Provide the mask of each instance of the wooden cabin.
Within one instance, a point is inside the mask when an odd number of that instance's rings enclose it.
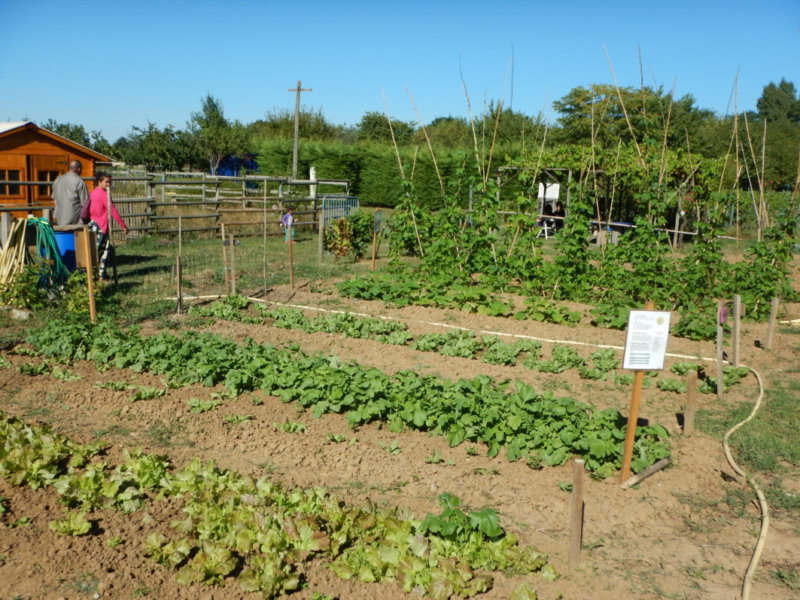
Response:
[[[111,158],[27,121],[16,122],[0,122],[0,182],[50,182],[68,170],[69,163],[73,160],[79,160],[82,164],[82,178],[93,178],[97,162],[110,162]],[[45,184],[31,185],[8,183],[0,183],[0,211],[11,211],[14,216],[20,217],[30,214],[41,216],[43,208],[53,209],[52,186]],[[87,185],[91,192],[92,182],[87,180]]]

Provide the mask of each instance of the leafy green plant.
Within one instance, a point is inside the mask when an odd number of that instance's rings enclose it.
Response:
[[[576,311],[572,311],[567,308],[556,303],[539,297],[530,297],[526,299],[526,309],[515,315],[518,319],[528,318],[538,321],[571,326],[577,325],[580,321],[581,317],[581,313]]]
[[[391,444],[387,444],[379,441],[378,444],[380,447],[390,454],[395,455],[400,454],[402,451],[397,441],[398,440],[392,440]]]
[[[198,414],[211,411],[221,405],[221,401],[214,399],[204,400],[197,398],[191,398],[186,401],[191,413]]]
[[[421,531],[430,533],[452,541],[463,542],[473,541],[475,537],[482,539],[494,541],[503,536],[505,532],[500,526],[497,512],[489,508],[467,514],[461,510],[461,499],[449,493],[443,493],[439,498],[439,505],[444,510],[438,515],[428,514],[423,520],[420,526]]]
[[[353,260],[360,260],[365,256],[371,245],[374,219],[372,215],[366,212],[358,211],[345,218],[338,219],[325,229],[324,236],[324,248],[338,257],[351,256]]]
[[[57,366],[54,366],[51,373],[52,376],[57,379],[66,382],[80,380],[81,376],[76,374],[72,372],[68,369],[63,369]]]
[[[36,376],[46,374],[51,371],[51,367],[47,361],[43,361],[39,364],[31,363],[24,363],[19,365],[18,369],[21,374],[25,375]]]
[[[286,420],[282,423],[273,423],[273,428],[277,430],[292,434],[295,433],[303,433],[306,431],[306,427],[305,423]]]
[[[235,425],[244,423],[250,421],[254,418],[252,415],[238,414],[230,414],[223,417],[223,422],[230,425]]]
[[[659,390],[680,393],[687,393],[687,386],[686,382],[672,378],[659,378],[656,383]]]
[[[149,386],[137,386],[137,392],[128,398],[128,402],[133,402],[158,398],[164,396],[167,390],[163,388],[157,388]]]
[[[115,391],[122,391],[132,389],[132,386],[128,382],[122,381],[105,381],[94,385],[101,389],[107,389]]]
[[[81,536],[87,534],[91,529],[92,525],[85,517],[85,512],[70,512],[62,519],[57,519],[49,522],[49,527],[54,531],[63,535],[74,536]]]
[[[526,361],[525,366],[541,372],[550,373],[560,373],[571,368],[578,368],[584,366],[585,360],[572,347],[556,344],[551,349],[551,360],[542,360]]]
[[[445,461],[444,460],[441,455],[438,451],[434,450],[432,455],[424,459],[426,463],[431,464],[439,464]]]

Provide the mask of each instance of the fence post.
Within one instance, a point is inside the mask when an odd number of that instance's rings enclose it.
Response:
[[[716,349],[716,391],[717,397],[721,397],[724,389],[724,374],[723,370],[724,352],[723,348],[724,336],[724,324],[727,315],[723,302],[718,302],[717,307]]]
[[[231,273],[231,295],[236,295],[236,278],[235,255],[235,237],[232,235],[229,236],[230,241]]]
[[[694,430],[695,417],[696,413],[696,401],[697,371],[693,369],[688,372],[686,402],[684,412],[683,435],[687,436],[692,434]]]
[[[571,569],[577,568],[580,564],[580,558],[582,542],[584,505],[583,496],[584,460],[576,458],[573,462],[573,482],[570,517],[570,534],[569,565]]]
[[[176,260],[176,282],[177,288],[176,292],[177,300],[177,314],[182,314],[182,217],[178,215],[178,248]]]
[[[732,365],[738,367],[740,360],[740,344],[742,308],[741,296],[737,294],[738,295],[734,295],[733,338],[732,343]]]
[[[227,258],[226,240],[224,223],[221,223],[220,226],[222,245],[223,270],[224,276],[225,292],[226,296],[229,292],[229,276]]]
[[[321,203],[317,204],[318,235],[318,259],[320,263],[323,257],[324,249],[324,198]]]
[[[0,212],[0,247],[6,248],[5,247],[8,242],[8,239],[11,228],[11,218],[10,213],[6,212]]]
[[[779,298],[775,297],[771,300],[771,307],[766,341],[765,344],[765,349],[770,350],[772,347],[777,318],[779,302]]]

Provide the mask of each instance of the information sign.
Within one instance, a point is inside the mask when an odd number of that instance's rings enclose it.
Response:
[[[624,353],[623,368],[631,370],[659,370],[663,369],[669,330],[671,312],[664,311],[632,310],[629,314],[627,336]]]

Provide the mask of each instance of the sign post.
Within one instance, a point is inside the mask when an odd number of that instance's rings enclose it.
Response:
[[[377,211],[375,214],[374,219],[372,242],[371,270],[374,271],[377,252],[377,245],[378,235],[380,231],[382,218],[381,211]]]
[[[625,482],[630,475],[630,470],[644,374],[648,370],[662,370],[663,366],[669,331],[670,311],[653,311],[653,302],[648,302],[646,310],[630,311],[623,363],[623,368],[635,371],[622,463],[621,482]]]

